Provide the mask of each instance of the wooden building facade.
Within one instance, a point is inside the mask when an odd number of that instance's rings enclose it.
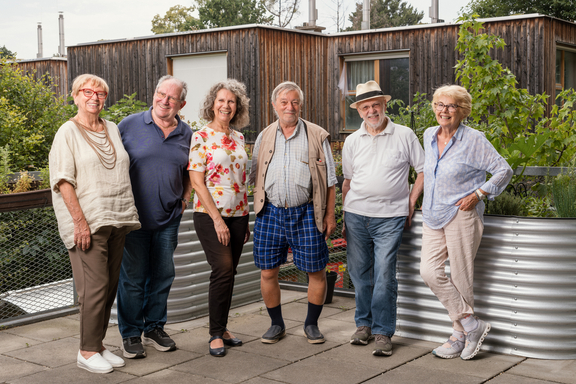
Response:
[[[47,75],[51,77],[54,83],[53,90],[57,96],[64,96],[68,94],[68,83],[69,83],[67,67],[67,58],[52,57],[50,58],[45,58],[17,61],[18,66],[26,73],[34,73],[34,79],[39,80],[45,75]]]
[[[416,92],[431,94],[438,86],[455,82],[454,67],[459,57],[455,49],[458,37],[459,24],[429,24],[415,26],[343,33],[329,35],[268,26],[251,25],[169,34],[115,41],[104,41],[68,47],[69,87],[73,78],[83,73],[93,73],[108,80],[110,88],[109,103],[114,103],[125,95],[137,92],[139,99],[151,105],[156,83],[161,76],[172,72],[172,61],[183,56],[224,53],[226,58],[227,77],[234,78],[246,84],[251,103],[248,141],[255,140],[255,135],[275,119],[270,100],[271,91],[282,81],[290,80],[300,85],[305,95],[302,117],[322,125],[331,133],[333,140],[343,140],[346,134],[357,128],[346,122],[346,104],[343,100],[344,83],[352,84],[347,95],[353,95],[355,85],[343,73],[352,62],[359,67],[369,63],[377,78],[387,71],[386,60],[391,59],[405,67],[407,77],[403,76],[410,102]],[[558,87],[568,80],[562,78],[557,58],[560,49],[576,56],[576,24],[542,15],[524,15],[484,20],[486,31],[503,37],[507,45],[505,49],[495,52],[496,57],[517,76],[519,86],[527,88],[530,93],[544,93],[554,96]],[[189,94],[198,91],[193,84],[189,84]],[[382,85],[387,79],[380,79]]]

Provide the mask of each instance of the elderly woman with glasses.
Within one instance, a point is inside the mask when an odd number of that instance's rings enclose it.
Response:
[[[115,299],[126,234],[140,227],[129,177],[129,157],[123,146],[118,127],[113,123],[99,117],[108,94],[108,86],[104,80],[94,75],[84,74],[75,79],[72,86],[72,93],[78,112],[76,116],[61,126],[55,136],[49,156],[50,182],[52,190],[53,204],[61,237],[68,250],[80,306],[80,349],[77,356],[77,366],[95,373],[109,373],[116,367],[125,366],[123,359],[107,350],[103,344],[113,303]]]
[[[246,94],[245,85],[232,78],[212,86],[203,102],[200,117],[210,122],[194,134],[191,143],[189,167],[190,178],[195,191],[194,202],[194,221],[196,232],[212,270],[210,277],[209,292],[209,351],[212,356],[223,357],[226,353],[225,344],[229,346],[240,346],[242,341],[234,337],[226,327],[232,298],[235,276],[244,244],[250,238],[249,219],[249,209],[246,191],[246,166],[248,158],[244,146],[244,136],[234,128],[243,128],[249,124],[249,99]]]
[[[512,169],[482,133],[462,124],[463,120],[471,113],[471,97],[465,88],[456,85],[442,86],[434,93],[432,106],[439,126],[428,128],[424,135],[425,163],[424,167],[423,238],[420,272],[423,279],[447,310],[453,325],[453,332],[447,342],[432,351],[435,356],[446,359],[459,357],[468,361],[477,354],[484,339],[490,330],[490,324],[474,316],[474,296],[473,291],[474,261],[483,233],[484,199],[492,200],[505,189],[512,176]],[[445,261],[450,259],[450,279],[445,272]],[[486,171],[493,176],[486,181]]]

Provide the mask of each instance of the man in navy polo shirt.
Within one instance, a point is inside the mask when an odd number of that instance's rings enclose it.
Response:
[[[190,127],[179,118],[178,113],[184,106],[187,89],[186,83],[171,76],[164,76],[159,81],[154,94],[153,105],[148,111],[131,115],[123,120],[119,125],[122,141],[130,157],[130,177],[136,205],[142,226],[140,230],[131,232],[126,238],[117,296],[119,329],[123,340],[123,355],[128,358],[141,358],[147,356],[143,345],[151,345],[160,351],[176,350],[175,342],[163,331],[167,318],[167,299],[175,274],[173,254],[177,244],[179,226],[183,211],[187,206],[191,191],[187,168],[192,131]]]

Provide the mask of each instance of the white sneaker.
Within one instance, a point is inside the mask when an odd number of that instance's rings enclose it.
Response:
[[[113,371],[112,365],[98,353],[95,354],[88,359],[83,358],[79,350],[77,358],[77,366],[90,372],[95,373],[109,373]]]
[[[106,360],[115,368],[124,367],[125,365],[125,361],[120,357],[114,354],[105,348],[101,353],[102,357]]]

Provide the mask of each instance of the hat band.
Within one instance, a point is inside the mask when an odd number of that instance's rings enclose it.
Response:
[[[367,92],[356,97],[356,102],[359,102],[365,99],[371,98],[377,96],[385,96],[383,91],[369,91],[371,92]]]

